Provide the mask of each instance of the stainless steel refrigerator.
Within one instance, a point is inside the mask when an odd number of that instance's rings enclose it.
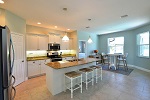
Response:
[[[0,26],[0,100],[13,100],[15,96],[16,92],[15,88],[13,86],[15,82],[15,77],[12,75],[14,62],[14,51],[12,42],[11,37],[10,31],[9,30],[6,26],[4,27]]]

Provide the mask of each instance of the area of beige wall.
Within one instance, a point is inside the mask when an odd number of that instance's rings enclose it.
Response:
[[[0,26],[5,26],[5,10],[1,8],[0,9]]]
[[[5,10],[5,24],[7,25],[11,32],[14,32],[24,34],[26,33],[26,20],[22,18],[21,17],[16,15],[9,11]]]
[[[52,29],[45,28],[36,26],[28,25],[26,25],[26,32],[29,33],[42,34],[50,34],[48,33],[60,34],[62,37],[65,33],[65,32]]]

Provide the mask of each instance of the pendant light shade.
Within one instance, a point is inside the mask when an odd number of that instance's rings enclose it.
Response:
[[[1,2],[3,5],[4,1],[2,0],[0,0],[0,4]]]
[[[88,43],[92,43],[93,42],[90,36],[89,35]]]
[[[67,37],[67,32],[62,39],[64,42],[68,42],[69,40],[68,35]]]

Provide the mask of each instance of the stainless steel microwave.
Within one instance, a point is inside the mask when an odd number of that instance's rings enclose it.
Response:
[[[50,43],[48,45],[48,50],[51,51],[55,51],[60,50],[60,44]]]

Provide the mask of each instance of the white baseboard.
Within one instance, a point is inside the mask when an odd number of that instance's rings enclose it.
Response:
[[[150,72],[150,70],[148,69],[137,66],[129,64],[128,65],[129,67],[133,67],[147,72]]]

